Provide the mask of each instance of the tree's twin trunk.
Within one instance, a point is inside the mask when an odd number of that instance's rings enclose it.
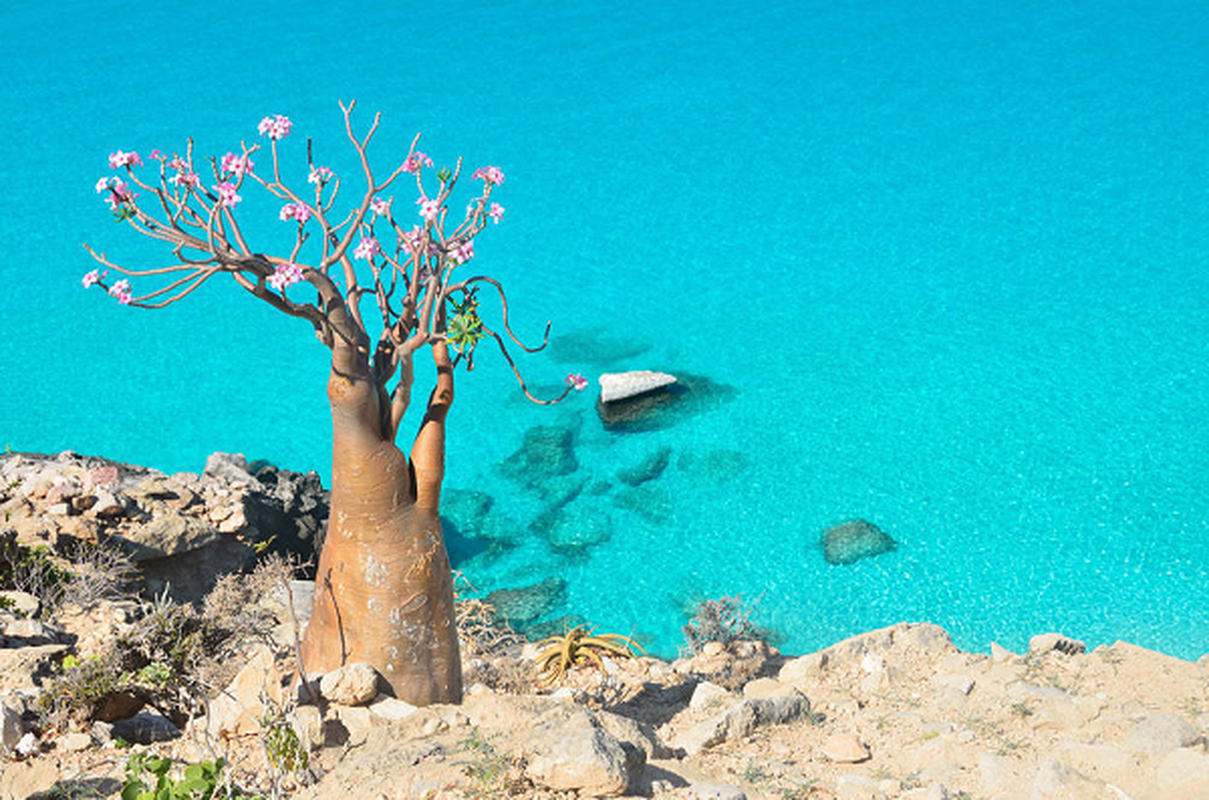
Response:
[[[396,696],[412,704],[457,703],[461,698],[461,670],[449,563],[438,514],[440,482],[443,475],[444,417],[452,401],[452,375],[443,345],[437,355],[439,381],[409,459],[383,431],[383,399],[376,386],[348,360],[334,357],[328,388],[333,420],[333,483],[328,530],[318,564],[313,611],[302,646],[301,659],[308,675],[323,674],[350,662],[367,661],[389,682]]]

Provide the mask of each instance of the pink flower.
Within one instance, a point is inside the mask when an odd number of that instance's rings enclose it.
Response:
[[[151,159],[163,161],[166,158],[162,152],[157,149],[153,149],[150,154]]]
[[[410,155],[405,161],[403,165],[403,171],[415,174],[422,166],[433,167],[433,162],[425,153],[417,151]]]
[[[178,171],[188,171],[189,166],[185,159],[175,154],[171,160],[166,162],[166,165]]]
[[[121,203],[132,201],[138,194],[131,191],[128,184],[117,178],[111,178],[112,183],[109,187],[109,193],[104,199],[109,204],[111,209],[116,210]],[[98,191],[103,191],[106,187],[98,182],[97,187]]]
[[[186,169],[185,168],[168,180],[171,183],[178,186],[183,185],[187,186],[200,187],[200,180],[198,175]]]
[[[400,235],[400,242],[405,245],[410,252],[414,253],[419,249],[424,232],[422,227],[418,226],[414,226],[410,231],[405,232]]]
[[[125,278],[117,281],[109,288],[108,293],[119,301],[120,304],[130,304],[132,297],[129,281]]]
[[[137,152],[126,152],[119,150],[109,155],[108,161],[110,168],[118,168],[123,166],[134,167],[142,166],[142,161]]]
[[[333,177],[333,171],[323,165],[312,169],[308,177],[308,183],[323,185]]]
[[[437,200],[420,198],[416,202],[420,207],[419,213],[423,218],[429,222],[434,222],[439,213],[439,206]]]
[[[493,202],[488,212],[488,216],[491,217],[496,224],[500,222],[505,212],[505,208],[498,203]]]
[[[587,379],[582,374],[576,373],[572,373],[567,375],[565,382],[575,390],[578,391],[582,391],[587,388],[588,383]]]
[[[311,214],[309,207],[304,204],[298,203],[289,203],[283,206],[279,214],[280,219],[284,221],[292,219],[296,220],[300,223],[304,223],[310,218]]]
[[[268,284],[275,290],[282,291],[287,287],[300,282],[303,278],[302,268],[295,264],[290,263],[276,265],[274,273],[268,279]]]
[[[242,176],[253,171],[254,163],[245,155],[239,155],[229,152],[222,158],[221,165],[221,170],[225,173],[232,173],[237,176]]]
[[[381,254],[381,248],[378,242],[375,238],[369,237],[361,240],[354,252],[354,258],[370,260],[376,255]]]
[[[280,140],[289,134],[293,125],[287,116],[281,115],[265,116],[260,122],[258,126],[258,130],[261,135],[266,135],[273,140]]]
[[[481,167],[473,173],[472,179],[482,179],[491,184],[500,185],[505,182],[504,173],[498,168],[493,166]]]
[[[82,284],[85,289],[97,283],[108,275],[108,269],[101,273],[98,269],[94,269],[84,275],[82,279]]]
[[[451,254],[451,258],[459,264],[465,263],[474,257],[474,247],[472,239],[464,242]]]
[[[243,199],[237,192],[236,186],[230,182],[224,181],[212,187],[219,195],[219,203],[224,206],[229,207],[233,207]]]
[[[370,207],[373,212],[379,215],[384,215],[388,212],[390,203],[389,201],[385,201],[380,198],[375,196],[371,202]]]
[[[97,193],[103,192],[108,188],[110,180],[113,179],[109,176],[100,178],[95,185],[95,189]]]

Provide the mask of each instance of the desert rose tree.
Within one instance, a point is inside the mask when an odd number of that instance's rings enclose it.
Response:
[[[332,501],[328,532],[318,562],[313,612],[300,650],[304,674],[324,673],[353,661],[369,661],[390,683],[398,697],[417,705],[460,701],[461,673],[449,563],[438,515],[444,469],[445,422],[454,397],[454,367],[472,367],[475,346],[482,339],[494,339],[519,380],[524,393],[537,402],[555,402],[586,383],[577,374],[558,398],[542,401],[531,397],[508,351],[504,336],[531,353],[510,331],[507,302],[501,283],[485,275],[465,275],[474,256],[474,240],[489,223],[500,223],[505,209],[491,198],[505,176],[496,166],[478,168],[471,177],[484,183],[464,213],[452,217],[447,200],[462,174],[460,158],[455,169],[437,171],[431,194],[423,177],[434,164],[418,147],[418,134],[403,162],[382,180],[375,177],[366,152],[380,122],[380,113],[359,139],[352,128],[353,103],[341,104],[348,139],[357,154],[365,185],[353,208],[336,210],[343,179],[316,162],[308,139],[304,161],[287,143],[292,124],[286,116],[264,117],[258,132],[267,141],[272,166],[258,172],[252,158],[262,146],[242,144],[239,152],[195,162],[192,139],[183,154],[152,151],[146,164],[135,151],[110,154],[109,168],[122,171],[97,181],[96,188],[116,218],[139,233],[164,242],[174,261],[167,266],[132,271],[84,245],[100,266],[83,277],[83,285],[103,287],[119,304],[159,309],[186,297],[217,276],[277,309],[311,324],[317,337],[332,352],[327,391],[333,423]],[[267,191],[282,202],[279,220],[291,226],[289,251],[275,255],[257,251],[237,222],[237,207],[248,189]],[[414,361],[427,351],[436,369],[435,384],[408,454],[395,443],[411,398]],[[498,332],[477,315],[479,290],[485,288],[500,301],[501,325]],[[417,198],[403,201],[406,213],[384,194],[390,187],[414,183]],[[130,279],[154,281],[154,287],[140,294]],[[376,310],[369,329],[363,320],[363,305]],[[298,164],[299,181],[285,164]]]

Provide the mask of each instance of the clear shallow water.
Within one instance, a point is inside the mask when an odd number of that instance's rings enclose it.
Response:
[[[806,651],[861,630],[910,618],[942,623],[964,648],[1021,647],[1032,633],[1057,628],[1095,644],[1122,638],[1192,659],[1209,649],[1209,375],[1209,136],[1209,24],[1197,3],[1029,4],[1008,10],[991,3],[766,5],[755,11],[711,3],[644,9],[619,2],[551,10],[532,2],[394,7],[365,4],[351,14],[285,3],[217,3],[201,12],[131,3],[4,8],[0,23],[12,36],[0,68],[0,104],[10,122],[0,140],[6,303],[0,352],[0,437],[16,449],[97,453],[171,470],[198,470],[211,450],[234,450],[326,474],[331,445],[323,386],[327,362],[306,327],[217,284],[164,312],[136,312],[79,289],[84,239],[132,264],[157,265],[162,254],[111,223],[92,189],[113,149],[177,149],[190,134],[204,153],[232,150],[265,113],[287,113],[336,171],[350,172],[336,99],[357,96],[361,110],[386,112],[376,150],[387,167],[420,129],[429,154],[504,167],[507,221],[478,240],[479,263],[508,282],[520,331],[555,320],[553,351],[523,362],[533,380],[553,384],[565,373],[652,367],[707,377],[730,391],[702,413],[658,431],[620,435],[603,431],[586,395],[552,411],[520,403],[506,368],[484,352],[473,375],[460,377],[449,451],[448,486],[486,489],[521,534],[516,550],[459,564],[483,590],[565,577],[566,607],[611,630],[647,633],[663,653],[677,646],[685,597],[762,594],[760,621],[783,632],[788,651]],[[665,445],[674,455],[655,487],[662,525],[613,505],[616,489],[574,501],[612,517],[614,535],[583,558],[567,560],[525,529],[543,505],[493,469],[537,423],[573,427],[580,475],[599,483]],[[827,566],[814,542],[823,527],[855,516],[872,520],[901,542],[896,552],[849,566]],[[699,469],[714,451],[741,451],[744,465],[724,481]],[[275,205],[264,203],[263,249],[284,243]]]

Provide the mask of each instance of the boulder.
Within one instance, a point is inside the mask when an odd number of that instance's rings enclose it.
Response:
[[[209,703],[207,716],[201,720],[208,735],[218,738],[231,738],[255,734],[260,731],[259,720],[266,710],[262,695],[280,706],[283,696],[281,676],[275,665],[271,651],[266,646],[260,646],[223,692]]]
[[[654,390],[623,399],[597,402],[596,407],[599,418],[607,430],[618,433],[633,433],[648,432],[666,428],[714,409],[733,398],[738,392],[734,387],[716,382],[707,377],[681,374],[676,383],[668,384]]]
[[[774,724],[783,724],[810,716],[810,702],[801,694],[794,696],[784,696],[760,699],[744,699],[725,711],[708,719],[677,735],[671,745],[691,756],[704,749],[729,740],[746,736],[759,727]]]
[[[358,706],[366,704],[378,694],[379,675],[372,666],[364,662],[353,662],[342,666],[337,669],[323,675],[320,681],[320,694],[328,701],[339,705]]]
[[[639,486],[624,489],[612,496],[612,501],[615,506],[631,511],[651,524],[664,525],[670,520],[672,514],[671,497],[666,490],[657,486]]]
[[[599,402],[605,404],[638,396],[658,390],[677,382],[677,378],[667,373],[642,370],[622,373],[604,373],[598,378],[601,388]]]
[[[234,453],[215,452],[208,457],[202,474],[213,477],[228,483],[249,483],[254,478],[248,468],[248,464],[243,454]]]
[[[149,745],[158,742],[169,741],[180,737],[181,731],[166,717],[154,711],[144,710],[130,717],[114,721],[109,732],[112,737],[121,738],[135,744]]]
[[[861,559],[878,555],[895,549],[898,543],[871,523],[863,520],[853,520],[827,529],[822,533],[820,541],[823,547],[825,559],[832,564],[851,564]]]
[[[579,796],[594,797],[618,796],[624,793],[630,781],[630,771],[627,767],[627,754],[620,744],[589,712],[576,706],[564,707],[565,713],[550,713],[541,718],[526,733],[524,746],[528,757],[524,774],[536,784],[554,791],[577,792]]]
[[[1130,729],[1123,742],[1124,749],[1131,753],[1158,759],[1179,748],[1193,745],[1199,742],[1201,738],[1194,727],[1177,714],[1166,712],[1157,712],[1149,715]]]
[[[822,754],[827,760],[838,763],[858,763],[868,760],[871,756],[868,748],[855,734],[848,732],[839,732],[828,737],[821,749]]]

